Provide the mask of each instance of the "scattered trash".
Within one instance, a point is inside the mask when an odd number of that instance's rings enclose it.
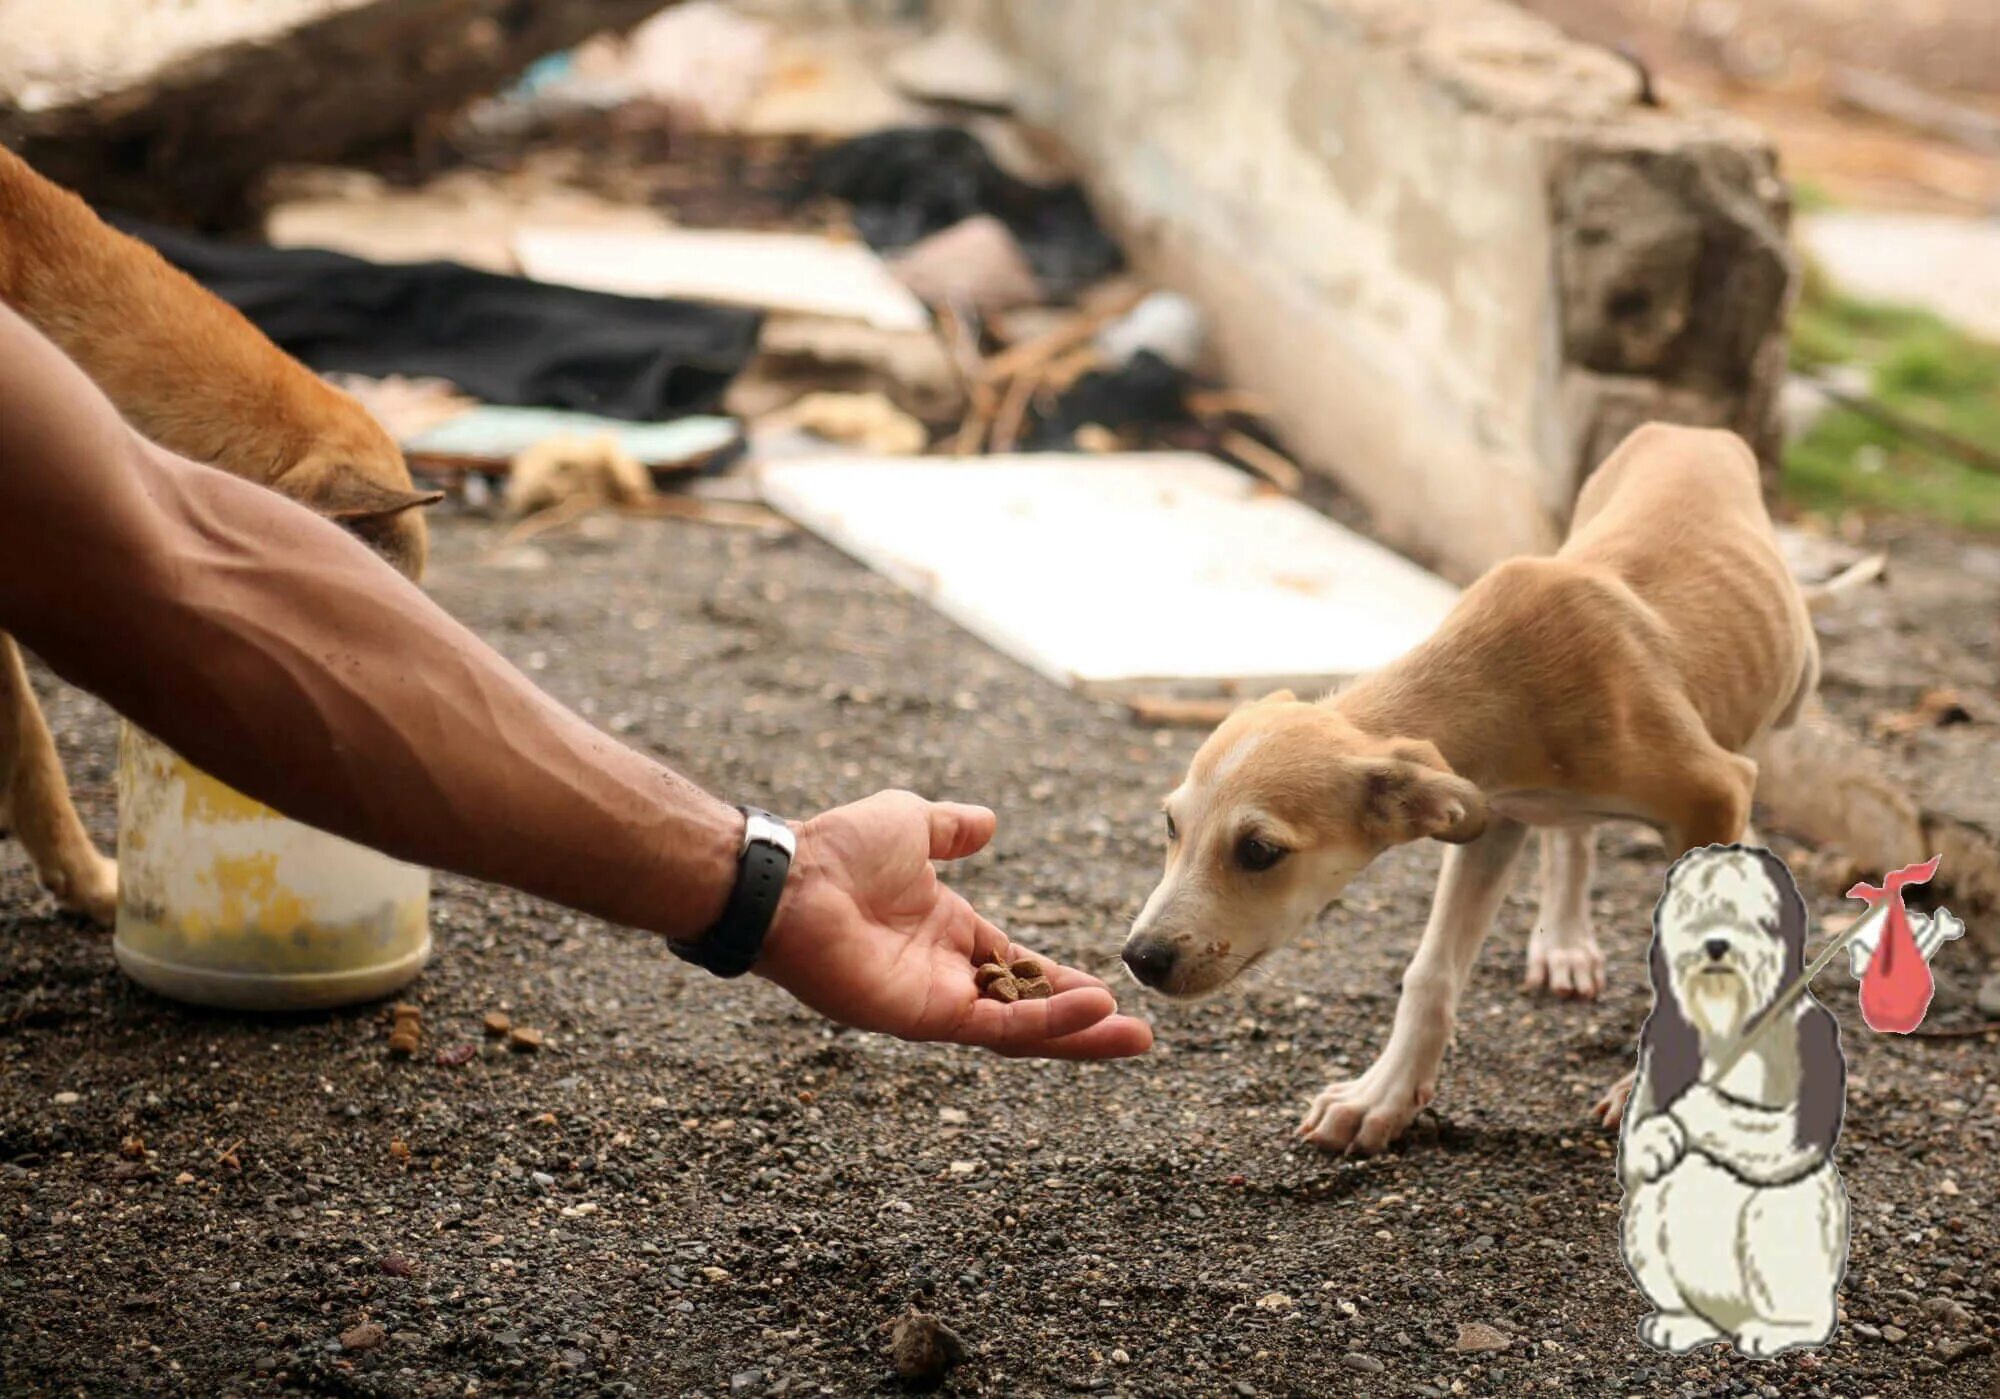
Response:
[[[1008,110],[1013,106],[1018,83],[1016,72],[1008,59],[975,34],[958,27],[947,27],[892,54],[885,69],[890,81],[905,94],[926,102],[997,111]]]
[[[646,466],[623,451],[617,441],[609,435],[586,438],[563,435],[536,444],[513,458],[503,499],[503,514],[516,520],[575,500],[589,506],[638,504],[650,499],[655,490]]]
[[[434,1057],[436,1064],[441,1067],[453,1068],[462,1067],[476,1058],[478,1053],[477,1046],[469,1042],[460,1042],[453,1045],[439,1048]]]
[[[899,410],[880,394],[822,393],[809,394],[757,423],[759,433],[792,430],[810,433],[825,440],[889,455],[910,455],[922,452],[930,439],[923,424]]]
[[[1870,721],[1869,728],[1872,735],[1878,739],[1902,738],[1922,730],[1975,722],[1975,715],[1960,692],[1950,687],[1939,687],[1925,691],[1910,710],[1875,714]]]
[[[1037,278],[1056,296],[1069,296],[1123,266],[1122,252],[1099,226],[1079,185],[1072,183],[1051,187],[1034,186],[1002,170],[974,135],[953,126],[911,126],[876,131],[832,147],[816,158],[806,192],[824,194],[848,202],[856,229],[877,250],[901,250],[978,214],[991,214],[1012,230]]]
[[[966,408],[965,388],[942,341],[932,329],[888,331],[856,321],[828,317],[772,313],[765,320],[756,358],[731,386],[723,406],[728,412],[754,421],[812,391],[884,394],[899,408],[925,421],[955,422]]]
[[[509,492],[514,489],[510,463],[551,442],[607,442],[609,449],[637,462],[650,483],[655,474],[688,475],[715,469],[729,460],[742,445],[741,427],[731,418],[695,415],[657,423],[637,424],[564,410],[479,406],[399,439],[414,471],[453,472],[510,470]]]
[[[1205,319],[1199,307],[1186,297],[1172,291],[1156,291],[1149,294],[1123,316],[1101,328],[1094,339],[1099,353],[1108,368],[1124,368],[1141,352],[1149,352],[1182,371],[1192,372],[1197,365],[1205,340]]]
[[[868,247],[809,234],[715,230],[680,230],[644,235],[584,230],[529,228],[516,235],[514,249],[525,274],[538,281],[623,295],[690,298],[732,306],[781,310],[849,318],[890,330],[923,329],[930,323],[924,307]]]
[[[1043,294],[1015,236],[1000,220],[989,215],[977,215],[917,242],[890,263],[893,274],[922,300],[935,304],[959,303],[989,314],[1041,302]]]
[[[1093,693],[1158,693],[1169,679],[1235,687],[1333,682],[1374,669],[1429,636],[1457,599],[1456,589],[1417,565],[1209,457],[1191,453],[1144,453],[1118,456],[1044,454],[963,459],[837,456],[759,463],[755,475],[766,502],[918,595],[998,649],[1062,684]]]
[[[1039,419],[1023,444],[1035,449],[1062,450],[1073,446],[1076,432],[1086,425],[1129,428],[1156,428],[1191,422],[1186,404],[1187,374],[1149,350],[1140,350],[1120,369],[1087,371],[1061,396],[1051,412]]]
[[[718,130],[730,128],[745,115],[769,78],[773,56],[772,26],[711,0],[697,0],[667,9],[635,27],[622,44],[607,45],[595,67],[607,81],[619,83],[634,96],[664,105],[680,124]]]
[[[711,409],[755,350],[759,318],[751,310],[682,301],[632,298],[489,273],[451,263],[375,264],[333,252],[229,245],[166,228],[112,219],[246,315],[277,344],[316,370],[443,378],[485,403],[568,408],[644,423]]]
[[[327,250],[385,265],[444,261],[506,276],[519,272],[511,240],[521,227],[572,227],[644,234],[672,228],[671,221],[652,209],[571,187],[550,178],[499,177],[479,169],[450,170],[416,189],[393,188],[379,177],[359,170],[290,170],[272,181],[265,197],[274,200],[263,224],[266,241],[275,248]]]
[[[911,1308],[892,1324],[890,1350],[897,1375],[910,1385],[934,1387],[941,1383],[950,1369],[964,1360],[967,1353],[965,1343],[954,1331],[935,1316]]]

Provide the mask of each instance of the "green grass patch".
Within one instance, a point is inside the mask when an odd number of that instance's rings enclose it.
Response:
[[[1898,414],[2000,454],[2000,346],[1972,337],[1926,311],[1867,302],[1843,295],[1810,267],[1792,329],[1792,363],[1808,372],[1852,364],[1866,369],[1873,398]],[[1834,407],[1787,450],[1782,483],[1787,501],[1806,510],[1837,513],[1845,510],[1933,519],[1961,529],[2000,533],[2000,475],[1979,470],[1850,409]]]

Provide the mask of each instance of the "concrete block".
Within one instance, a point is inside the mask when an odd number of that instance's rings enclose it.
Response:
[[[1205,304],[1225,372],[1271,399],[1288,444],[1308,465],[1331,474],[1369,506],[1381,535],[1461,580],[1508,554],[1554,547],[1581,478],[1629,426],[1652,416],[1733,428],[1774,459],[1785,311],[1794,279],[1785,243],[1789,204],[1770,146],[1756,129],[1719,113],[1681,105],[1645,106],[1632,67],[1496,0],[941,0],[932,9],[976,29],[1016,60],[1024,116],[1063,134],[1085,171],[1094,200],[1144,270]]]

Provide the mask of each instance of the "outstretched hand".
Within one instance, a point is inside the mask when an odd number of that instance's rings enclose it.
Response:
[[[996,817],[983,807],[927,801],[908,792],[890,791],[825,813],[801,825],[790,886],[764,945],[758,972],[836,1022],[909,1040],[954,1042],[988,1048],[1009,1056],[1084,1059],[1124,1057],[1145,1052],[1153,1040],[1149,1024],[1117,1013],[1115,999],[1100,980],[1020,948],[939,879],[931,861],[963,859],[984,847],[995,832]],[[973,976],[977,963],[1023,956],[1045,961],[1055,996],[1007,1003],[980,998]]]

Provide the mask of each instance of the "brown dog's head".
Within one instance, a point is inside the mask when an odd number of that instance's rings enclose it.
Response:
[[[355,400],[339,394],[344,412],[320,416],[305,454],[268,482],[271,488],[350,530],[408,578],[420,580],[427,559],[428,535],[421,508],[442,499],[442,492],[415,490],[402,452],[386,430]]]
[[[1136,921],[1121,955],[1138,981],[1172,996],[1193,996],[1218,988],[1297,935],[1385,848],[1425,837],[1460,843],[1475,839],[1485,827],[1486,804],[1476,786],[1455,775],[1429,741],[1368,736],[1329,706],[1301,703],[1287,690],[1238,710],[1200,748],[1184,781],[1165,801],[1168,848],[1165,874]]]

